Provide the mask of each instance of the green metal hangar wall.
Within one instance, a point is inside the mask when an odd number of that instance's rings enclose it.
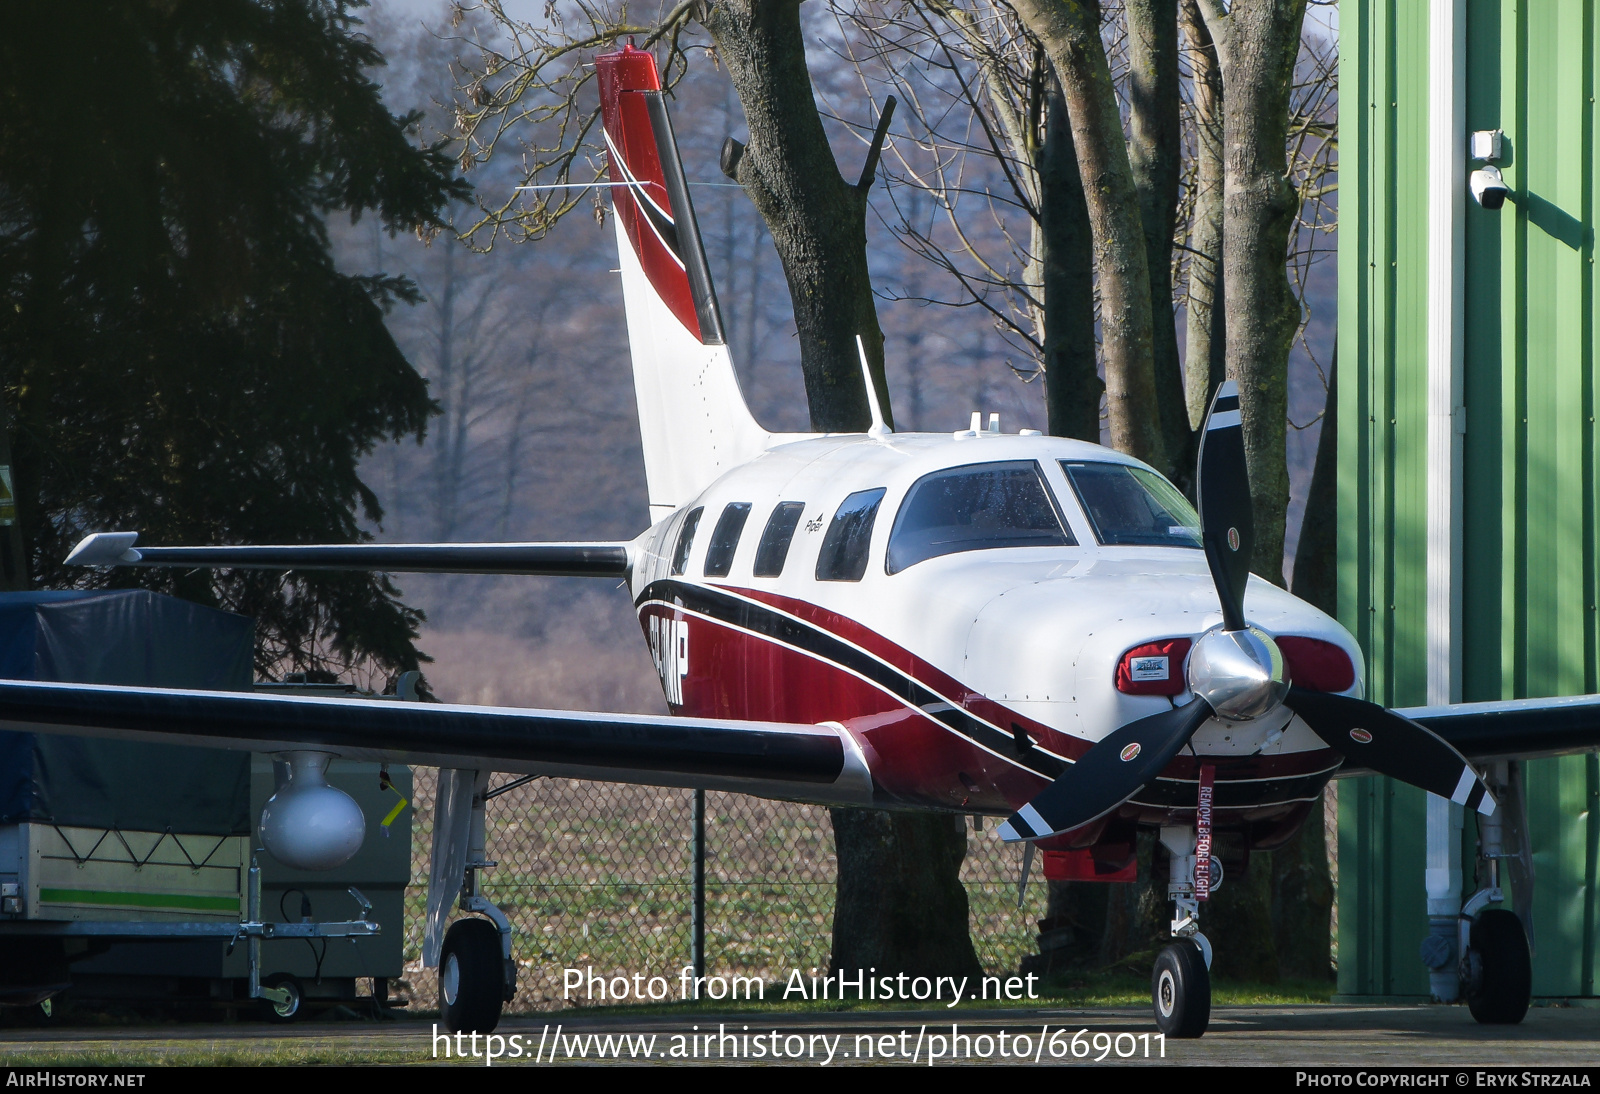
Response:
[[[1595,269],[1596,92],[1600,29],[1595,0],[1345,0],[1341,5],[1341,101],[1339,616],[1366,650],[1368,696],[1392,706],[1600,692],[1600,596],[1596,529],[1600,495],[1596,424]],[[1427,997],[1431,979],[1418,954],[1430,920],[1472,890],[1472,824],[1456,807],[1385,779],[1340,783],[1339,993],[1346,997]],[[1600,831],[1600,760],[1584,756],[1526,764],[1534,868],[1534,997],[1596,996],[1596,873]],[[1498,167],[1510,194],[1493,212],[1472,197],[1471,175],[1488,164]]]

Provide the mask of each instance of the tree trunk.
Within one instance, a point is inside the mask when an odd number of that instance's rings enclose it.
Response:
[[[846,182],[840,174],[818,114],[806,64],[797,0],[717,0],[701,12],[741,100],[750,133],[750,144],[730,167],[761,214],[783,263],[794,309],[812,427],[820,431],[863,431],[871,419],[855,339],[863,337],[885,419],[893,422],[883,374],[883,337],[877,320],[866,259],[866,188]],[[833,969],[962,976],[981,973],[969,935],[967,897],[958,875],[967,844],[959,816],[835,809],[832,813],[838,866],[832,961]]]
[[[1184,380],[1178,352],[1171,268],[1181,168],[1180,79],[1177,27],[1177,0],[1126,0],[1124,8],[1128,31],[1130,128],[1129,159],[1138,196],[1146,252],[1152,329],[1152,356],[1154,385],[1168,465],[1162,470],[1183,489],[1193,480],[1195,431],[1190,425],[1185,400]]]
[[[1295,557],[1292,592],[1330,615],[1336,614],[1337,448],[1337,347],[1336,343],[1328,375],[1328,391],[1312,476]]]
[[[1306,0],[1236,0],[1224,15],[1217,0],[1205,0],[1204,8],[1222,62],[1224,88],[1224,252],[1228,374],[1239,383],[1241,412],[1255,523],[1254,572],[1282,586],[1285,522],[1288,494],[1285,436],[1288,356],[1301,314],[1288,279],[1286,260],[1297,211],[1296,194],[1287,177],[1287,140],[1289,99],[1300,42]]]
[[[1048,53],[1065,96],[1094,239],[1111,444],[1159,469],[1168,466],[1155,394],[1148,265],[1138,200],[1119,110],[1101,37],[1099,0],[1017,0],[1015,11]]]
[[[1272,918],[1273,855],[1257,851],[1251,855],[1248,867],[1242,873],[1236,869],[1226,872],[1223,886],[1201,907],[1200,927],[1214,946],[1213,977],[1271,983],[1279,980],[1279,964]]]
[[[1105,386],[1098,374],[1095,333],[1092,232],[1065,99],[1057,80],[1049,78],[1045,109],[1045,134],[1039,157],[1039,249],[1042,255],[1044,316],[1044,364],[1049,434],[1100,443],[1100,405]]]
[[[1188,244],[1189,260],[1186,327],[1185,390],[1189,421],[1195,431],[1202,427],[1212,396],[1226,375],[1225,349],[1224,270],[1222,248],[1224,175],[1223,162],[1223,88],[1216,48],[1193,0],[1185,0],[1182,11],[1191,54],[1196,142],[1196,193]]]
[[[740,97],[751,138],[731,171],[764,218],[784,267],[793,304],[812,427],[819,431],[865,431],[871,420],[855,337],[863,338],[885,420],[893,423],[884,375],[883,338],[876,314],[866,256],[866,188],[847,182],[840,174],[818,112],[806,63],[798,0],[720,0],[705,5],[702,19]]]
[[[1331,913],[1334,894],[1324,828],[1324,804],[1319,797],[1298,837],[1288,846],[1274,853],[1274,928],[1281,971],[1288,977],[1326,979],[1331,975]],[[1327,400],[1293,571],[1293,593],[1329,614],[1336,612],[1337,448],[1337,344],[1329,367]]]
[[[853,974],[858,969],[919,975],[981,977],[983,971],[969,937],[967,895],[957,876],[966,851],[965,818],[959,815],[832,808],[839,882],[834,913],[831,970]]]
[[[1325,831],[1323,797],[1317,797],[1300,831],[1289,844],[1271,853],[1272,867],[1272,927],[1279,974],[1285,978],[1328,980],[1331,974],[1331,916],[1334,894],[1329,868]]]

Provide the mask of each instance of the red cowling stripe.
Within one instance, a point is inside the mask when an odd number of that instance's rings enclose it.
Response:
[[[1355,678],[1354,667],[1348,655],[1342,648],[1322,640],[1300,636],[1283,636],[1275,640],[1287,663],[1291,680],[1295,685],[1311,690],[1325,692],[1344,692],[1354,685]]]

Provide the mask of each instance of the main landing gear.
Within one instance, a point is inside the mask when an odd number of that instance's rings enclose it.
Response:
[[[1161,842],[1170,855],[1169,894],[1176,908],[1170,928],[1176,940],[1158,953],[1152,977],[1152,999],[1156,1023],[1163,1034],[1175,1038],[1197,1038],[1203,1035],[1209,1024],[1211,997],[1209,970],[1212,954],[1211,944],[1198,929],[1196,830],[1190,826],[1162,827]],[[1221,885],[1220,862],[1209,857],[1210,892]]]
[[[1531,909],[1530,893],[1532,885],[1531,849],[1526,847],[1526,807],[1520,769],[1513,774],[1504,762],[1491,767],[1488,777],[1502,805],[1494,814],[1478,817],[1480,856],[1486,868],[1486,884],[1463,905],[1460,917],[1459,951],[1462,955],[1458,966],[1460,990],[1473,1017],[1482,1024],[1516,1024],[1522,1021],[1531,1003],[1531,963],[1529,939],[1522,918],[1512,909],[1485,907],[1505,900],[1500,874],[1502,861],[1513,867],[1513,884],[1523,892],[1523,903]]]
[[[517,968],[512,956],[512,928],[506,915],[480,891],[479,871],[499,865],[486,857],[486,800],[528,780],[516,780],[495,790],[488,789],[489,772],[445,769],[440,771],[440,791],[436,799],[435,836],[429,895],[429,932],[441,926],[452,902],[471,916],[455,921],[444,934],[437,958],[440,1009],[443,1026],[452,1033],[488,1034],[497,1027],[504,1004],[514,998]]]

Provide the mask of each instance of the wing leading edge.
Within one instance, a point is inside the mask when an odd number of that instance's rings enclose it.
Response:
[[[287,696],[92,685],[0,681],[0,729],[276,752],[303,750],[330,752],[342,758],[651,785],[717,789],[824,804],[865,805],[872,803],[872,778],[860,746],[843,728],[761,722]]]

